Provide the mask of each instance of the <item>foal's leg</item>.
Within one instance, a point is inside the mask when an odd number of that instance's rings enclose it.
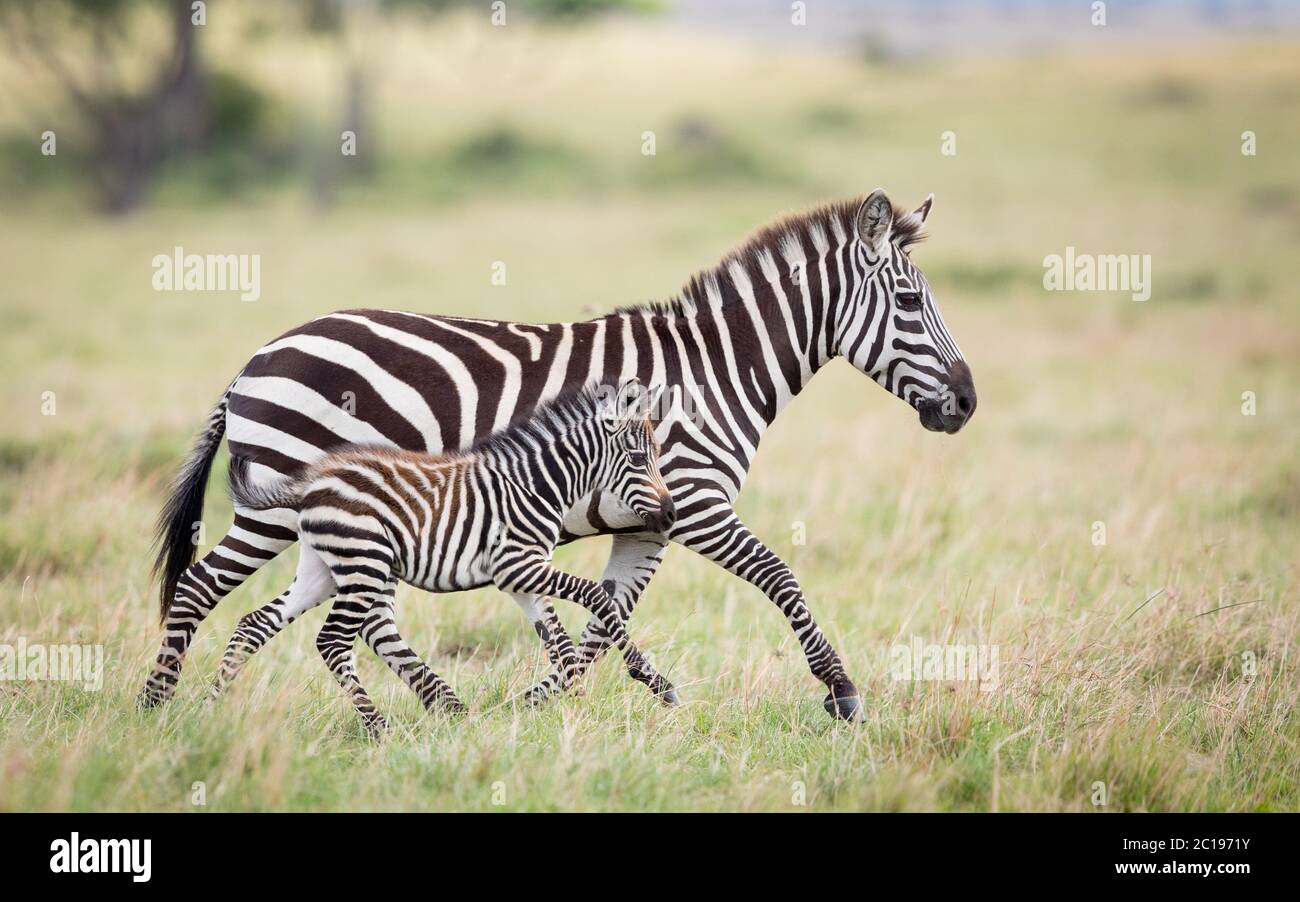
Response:
[[[331,610],[331,615],[324,624],[316,639],[317,649],[331,672],[359,713],[370,736],[377,739],[390,730],[386,720],[379,714],[360,681],[356,669],[354,645],[373,604],[373,600],[360,593],[339,594]]]
[[[609,559],[601,578],[601,585],[614,601],[616,614],[625,626],[634,607],[661,563],[668,543],[668,537],[657,533],[614,534]],[[528,691],[526,697],[544,698],[569,686],[582,677],[610,646],[610,638],[599,619],[593,616],[584,627],[577,650],[576,669],[566,682],[561,683],[561,671],[554,665],[551,674]],[[560,690],[551,690],[558,685]]]
[[[241,618],[223,656],[211,693],[214,698],[221,694],[252,655],[306,611],[328,599],[335,592],[335,582],[328,568],[313,549],[308,545],[302,545],[297,573],[291,586],[273,601]]]
[[[496,577],[497,585],[512,595],[518,593],[557,597],[573,601],[583,606],[602,622],[612,643],[622,652],[630,677],[648,686],[666,705],[677,704],[677,695],[671,684],[654,670],[630,639],[623,623],[618,617],[613,601],[603,588],[593,582],[556,570],[544,558],[524,563],[517,563]]]
[[[419,697],[427,710],[434,710],[436,706],[450,713],[464,713],[469,709],[459,700],[450,686],[420,659],[399,633],[396,625],[393,603],[396,584],[390,583],[386,595],[376,602],[363,624],[362,635],[368,645]]]
[[[372,738],[378,738],[388,731],[387,722],[378,712],[359,679],[356,669],[354,647],[356,639],[375,605],[386,597],[392,585],[392,556],[377,540],[367,547],[353,550],[361,553],[350,554],[348,549],[320,550],[321,556],[329,567],[337,586],[337,595],[330,614],[317,636],[316,643],[319,652],[333,675],[356,708]],[[371,532],[376,537],[383,535],[377,524]]]
[[[539,683],[531,687],[524,695],[525,704],[536,704],[565,690],[579,675],[578,657],[571,639],[561,624],[553,606],[548,598],[515,593],[510,594],[528,618],[543,643],[552,667],[551,673]]]

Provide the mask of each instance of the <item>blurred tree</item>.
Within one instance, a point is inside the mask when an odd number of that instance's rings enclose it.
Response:
[[[335,204],[338,184],[349,176],[365,176],[373,173],[376,156],[376,136],[366,128],[369,122],[366,65],[366,36],[378,5],[376,0],[311,0],[307,8],[305,25],[310,30],[332,34],[337,38],[344,65],[343,101],[338,133],[322,145],[323,151],[313,155],[311,163],[311,199],[317,205],[324,208]],[[344,135],[351,136],[351,152],[344,156],[340,145]]]
[[[553,18],[577,18],[590,17],[611,12],[659,12],[662,8],[661,0],[522,0],[522,5],[525,10],[539,16]]]
[[[527,15],[545,19],[579,19],[614,12],[661,12],[665,5],[665,0],[505,0],[506,7],[512,12],[517,9]],[[477,11],[486,16],[490,13],[491,2],[487,0],[381,0],[384,6],[395,9],[404,8],[437,12],[449,11],[458,7]]]
[[[203,149],[210,138],[212,109],[209,87],[199,56],[196,17],[207,12],[204,6],[188,0],[0,0],[5,32],[17,51],[36,61],[58,83],[82,118],[93,145],[92,174],[102,206],[111,213],[124,213],[137,204],[149,182],[163,162]],[[142,25],[153,24],[163,36],[159,56],[151,62],[140,50]],[[148,70],[140,84],[128,86],[132,69],[144,56]],[[155,6],[162,22],[149,22],[140,7]]]

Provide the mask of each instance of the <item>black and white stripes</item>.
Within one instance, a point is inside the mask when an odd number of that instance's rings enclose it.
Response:
[[[626,309],[586,322],[530,325],[379,310],[353,310],[323,316],[285,334],[257,352],[227,393],[226,430],[232,457],[245,466],[252,486],[296,476],[330,450],[354,443],[437,452],[460,450],[569,387],[637,378],[648,387],[686,393],[693,413],[657,423],[663,473],[680,513],[671,530],[649,530],[606,492],[579,499],[564,519],[560,540],[614,532],[614,546],[603,577],[624,622],[661,561],[667,541],[682,543],[756,585],[782,610],[799,639],[811,670],[830,690],[827,709],[844,718],[858,715],[857,691],[811,615],[790,568],[748,531],[732,509],[766,428],[827,362],[841,356],[915,409],[924,428],[955,433],[976,408],[970,372],[944,325],[928,284],[907,253],[930,212],[930,199],[910,213],[894,209],[880,190],[862,200],[828,205],[761,230],[717,266],[691,279],[677,299]],[[163,528],[165,586],[166,636],[142,698],[148,704],[168,699],[195,629],[219,599],[296,539],[293,512],[236,507],[236,528],[188,570],[190,507],[173,501]],[[577,644],[578,671],[585,669],[610,643],[603,626],[593,619]],[[184,473],[203,473],[216,443],[201,442]],[[332,610],[326,626],[346,638],[347,607]],[[564,680],[554,672],[536,690],[545,695]],[[550,608],[544,598],[532,598],[536,611]]]
[[[672,500],[658,470],[658,446],[648,416],[628,416],[616,397],[587,389],[568,392],[463,454],[439,455],[385,448],[355,449],[326,455],[296,481],[269,489],[250,486],[243,466],[232,469],[232,496],[243,509],[296,509],[301,550],[295,583],[283,595],[242,619],[227,648],[213,692],[219,694],[253,653],[307,610],[334,596],[345,616],[340,619],[355,632],[325,625],[317,646],[372,733],[387,728],[358,679],[352,647],[357,633],[421,698],[426,707],[462,712],[465,708],[448,685],[422,662],[397,632],[391,608],[398,580],[432,591],[458,591],[492,583],[519,599],[555,596],[583,604],[624,655],[630,675],[668,703],[677,701],[672,686],[654,671],[630,640],[608,593],[599,585],[555,570],[550,563],[565,514],[578,499],[597,491],[609,493],[657,533],[670,528],[676,516]],[[533,619],[537,630],[562,676],[576,671],[575,650],[551,614]]]

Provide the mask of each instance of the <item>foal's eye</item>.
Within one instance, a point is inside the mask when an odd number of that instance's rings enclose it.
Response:
[[[633,451],[629,453],[629,460],[632,465],[638,467],[646,465],[647,461],[647,454],[642,451]]]
[[[901,292],[896,295],[896,301],[899,308],[903,310],[912,311],[921,309],[921,295],[916,292]]]

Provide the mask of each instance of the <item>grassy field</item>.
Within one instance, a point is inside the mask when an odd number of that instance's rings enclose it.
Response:
[[[311,206],[300,170],[259,178],[211,161],[171,172],[145,210],[120,221],[90,215],[76,180],[75,130],[58,157],[15,164],[0,183],[0,642],[102,644],[102,690],[49,681],[0,681],[0,810],[1219,810],[1300,808],[1300,573],[1300,316],[1296,244],[1300,236],[1300,53],[1284,44],[901,65],[743,49],[634,22],[562,31],[521,25],[493,33],[456,20],[372,38],[384,65],[374,83],[375,167],[324,210]],[[220,606],[198,634],[175,702],[145,715],[132,705],[159,641],[148,537],[168,480],[211,404],[252,351],[280,330],[341,306],[377,306],[542,321],[582,318],[627,303],[663,297],[780,211],[883,186],[908,205],[935,191],[930,241],[915,252],[975,373],[980,412],[959,436],[925,434],[909,410],[841,362],[827,368],[768,434],[739,505],[741,515],[798,573],[812,607],[868,701],[865,724],[832,724],[783,618],[756,590],[674,547],[633,619],[631,632],[681,690],[684,706],[664,711],[607,659],[579,694],[533,712],[511,702],[544,670],[542,649],[513,603],[496,592],[398,596],[403,632],[474,710],[456,722],[434,717],[365,649],[360,674],[397,732],[372,746],[312,647],[321,608],[258,656],[219,705],[205,706],[204,694],[236,618],[286,585],[296,557],[289,552]],[[214,22],[210,55],[273,93],[262,141],[326,134],[333,82],[318,44],[267,37],[254,50]],[[260,253],[263,297],[152,292],[150,260],[180,244],[192,253]],[[1153,295],[1044,292],[1042,259],[1065,250],[1152,255]],[[996,647],[998,684],[891,678],[891,647],[921,642]],[[0,127],[13,146],[49,91],[3,63]],[[208,494],[209,543],[230,523],[222,454]],[[561,550],[561,566],[596,575],[609,542],[601,538]],[[1240,154],[1242,131],[1258,133],[1258,155]],[[509,264],[507,286],[488,281],[495,260]],[[656,131],[657,155],[642,156],[643,131]],[[940,154],[942,132],[956,133],[957,155]]]

